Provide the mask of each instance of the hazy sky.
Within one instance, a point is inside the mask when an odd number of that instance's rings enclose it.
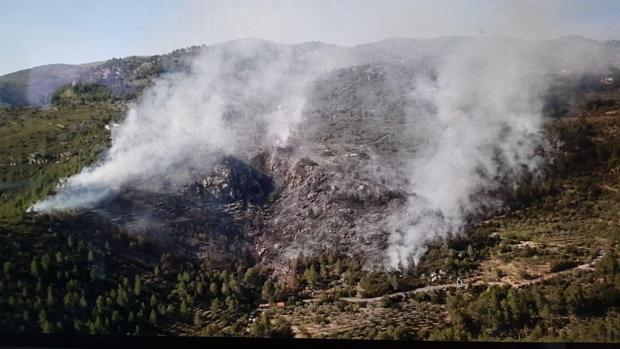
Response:
[[[252,37],[287,43],[310,41],[320,41],[349,46],[394,37],[426,38],[453,35],[509,36],[535,39],[577,34],[596,39],[620,39],[620,0],[503,1],[499,0],[427,0],[421,1],[407,0],[292,0],[288,1],[268,0],[70,0],[0,0],[0,75],[33,66],[54,63],[82,63],[132,55],[164,53],[175,49],[192,45],[211,44],[237,38]]]

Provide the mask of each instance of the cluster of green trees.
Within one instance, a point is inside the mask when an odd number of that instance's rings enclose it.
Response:
[[[399,325],[389,325],[382,329],[374,327],[366,327],[355,329],[345,331],[336,335],[336,338],[340,339],[381,340],[422,340],[413,329],[401,324]]]
[[[299,292],[307,286],[312,289],[325,289],[333,285],[342,279],[349,285],[353,285],[359,281],[362,276],[362,260],[357,257],[349,257],[341,255],[333,251],[321,253],[316,256],[311,257],[300,255],[291,263],[291,270],[294,271],[292,286],[295,292]]]
[[[233,270],[208,267],[205,263],[198,268],[189,264],[184,267],[184,271],[176,274],[176,281],[171,292],[171,296],[178,301],[180,316],[177,320],[184,319],[192,322],[198,332],[207,335],[246,335],[246,327],[249,315],[256,309],[261,301],[261,297],[272,282],[268,280],[268,271],[263,267],[259,265],[250,266],[244,262],[239,261]]]
[[[297,294],[304,294],[304,290],[324,290],[333,287],[336,296],[343,297],[354,296],[358,285],[361,289],[361,296],[366,297],[375,297],[395,292],[415,289],[423,284],[414,266],[404,270],[382,271],[373,272],[363,269],[363,259],[353,256],[346,256],[333,252],[326,252],[314,257],[299,256],[292,264],[292,269],[294,273],[293,289],[288,291]]]
[[[274,318],[269,314],[264,314],[254,321],[248,333],[249,318],[261,301],[273,299],[274,282],[268,279],[269,271],[260,265],[253,265],[250,259],[240,258],[234,266],[225,267],[202,263],[179,262],[166,253],[151,270],[120,259],[112,253],[111,244],[107,242],[101,246],[89,244],[78,238],[66,234],[38,231],[42,244],[37,247],[32,245],[31,236],[11,235],[11,241],[30,248],[23,253],[4,247],[0,256],[2,275],[0,279],[0,330],[12,332],[32,332],[76,334],[121,334],[125,335],[168,332],[169,326],[185,324],[194,334],[236,336],[291,336],[290,326],[280,318]],[[45,247],[40,255],[33,252],[41,247]]]
[[[281,317],[274,317],[271,311],[264,311],[252,324],[250,330],[250,335],[257,337],[282,338],[289,338],[293,337],[293,333],[289,324]]]
[[[94,83],[79,83],[72,85],[60,88],[53,93],[51,99],[52,105],[59,107],[80,104],[94,103],[107,101],[112,98],[112,92],[110,88]]]
[[[521,289],[507,287],[491,286],[481,292],[461,293],[447,297],[447,307],[453,322],[449,326],[432,334],[431,339],[465,340],[503,338],[529,339],[533,340],[556,337],[561,334],[551,330],[564,327],[568,316],[575,315],[594,324],[599,324],[598,332],[591,333],[589,338],[603,338],[607,340],[620,340],[620,331],[615,331],[611,338],[605,325],[612,321],[618,321],[616,313],[620,306],[620,270],[615,252],[610,250],[597,265],[595,273],[571,280],[562,280],[531,286]]]
[[[591,171],[593,167],[598,165],[607,168],[612,168],[620,164],[620,137],[616,136],[611,136],[603,134],[600,125],[595,125],[584,120],[574,123],[560,123],[550,126],[551,130],[563,143],[562,147],[565,153],[554,162],[554,170],[561,174],[569,174],[579,171]]]
[[[0,328],[5,331],[23,332],[108,334],[113,333],[125,334],[141,333],[142,329],[154,325],[150,315],[157,309],[149,299],[150,295],[142,290],[140,276],[133,279],[110,274],[107,265],[110,259],[93,246],[70,236],[66,238],[55,233],[47,234],[43,233],[40,238],[51,248],[40,255],[33,253],[24,254],[6,253],[2,255],[2,278],[0,282]]]

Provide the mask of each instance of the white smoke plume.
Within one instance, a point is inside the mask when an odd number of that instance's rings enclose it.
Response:
[[[264,41],[247,39],[235,41],[208,48],[192,62],[190,72],[167,75],[156,81],[155,85],[147,90],[137,103],[131,107],[120,127],[114,129],[111,148],[101,162],[66,180],[56,195],[34,205],[34,211],[45,212],[88,207],[129,185],[147,190],[162,190],[168,185],[187,183],[193,174],[208,171],[216,160],[224,154],[239,154],[263,146],[286,145],[301,120],[307,83],[318,75],[336,66],[339,55],[333,53],[331,45],[325,49],[330,54],[300,46],[287,46]]]
[[[497,200],[481,194],[508,185],[515,188],[518,178],[525,174],[536,174],[544,160],[536,152],[537,148],[547,146],[543,130],[545,119],[543,115],[544,95],[550,85],[550,76],[562,68],[575,72],[597,71],[609,65],[609,57],[579,40],[567,46],[559,44],[562,49],[555,52],[544,42],[533,42],[502,39],[463,40],[440,61],[436,69],[437,78],[416,81],[409,99],[409,116],[415,119],[414,130],[408,130],[419,144],[415,152],[409,155],[406,171],[410,183],[406,189],[411,195],[403,209],[388,218],[390,236],[387,256],[391,267],[396,268],[409,265],[411,261],[417,264],[426,251],[428,241],[463,232],[468,217],[503,204]],[[570,52],[570,59],[563,54]]]
[[[576,73],[603,69],[609,65],[609,54],[602,50],[599,42],[578,39],[535,42],[502,38],[492,39],[448,38],[435,41],[390,40],[371,47],[344,48],[314,43],[288,46],[256,40],[242,40],[209,47],[191,63],[191,72],[166,75],[158,80],[130,109],[120,127],[114,129],[111,148],[99,163],[66,180],[56,195],[36,204],[32,209],[42,212],[88,207],[129,186],[146,190],[161,191],[172,185],[185,184],[196,174],[206,174],[222,155],[243,156],[263,147],[286,145],[297,133],[304,118],[304,108],[311,83],[323,74],[337,68],[378,60],[423,62],[419,69],[431,69],[433,74],[417,74],[412,82],[406,112],[411,128],[399,130],[415,147],[415,151],[400,149],[402,168],[393,170],[396,178],[403,172],[407,178],[405,191],[412,194],[403,208],[385,219],[390,234],[387,255],[390,267],[408,266],[410,259],[417,263],[426,250],[429,241],[463,231],[469,217],[501,203],[479,194],[508,185],[514,185],[522,174],[536,172],[543,161],[534,150],[545,145],[543,107],[543,96],[552,80],[548,76],[564,69]]]

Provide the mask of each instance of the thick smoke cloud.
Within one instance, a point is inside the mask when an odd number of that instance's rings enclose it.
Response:
[[[411,142],[398,152],[400,167],[391,169],[395,178],[406,177],[404,191],[411,194],[402,209],[386,217],[385,224],[389,234],[389,244],[386,253],[388,264],[393,267],[406,266],[412,261],[417,263],[431,240],[462,232],[469,218],[503,204],[484,193],[516,185],[521,175],[538,173],[543,161],[536,150],[548,146],[542,133],[545,120],[543,116],[544,96],[552,81],[551,77],[565,70],[577,74],[604,69],[613,63],[604,45],[594,41],[575,39],[535,42],[507,39],[473,39],[454,38],[425,42],[402,40],[387,41],[371,47],[344,48],[314,43],[289,46],[255,40],[242,40],[209,47],[193,61],[189,72],[163,76],[131,107],[124,121],[112,134],[112,146],[100,163],[66,180],[56,195],[36,204],[33,210],[46,212],[88,207],[128,187],[158,192],[186,184],[195,176],[206,174],[223,155],[233,155],[243,158],[262,148],[288,145],[292,139],[304,137],[297,132],[305,117],[305,105],[314,81],[333,69],[379,60],[415,65],[430,70],[433,74],[416,74],[412,81],[406,83],[408,93],[405,114],[409,119],[398,136]]]
[[[426,243],[437,237],[444,237],[449,233],[457,233],[463,228],[466,218],[482,206],[493,206],[498,203],[472,198],[477,192],[496,188],[502,179],[514,179],[523,172],[537,169],[541,159],[535,155],[535,148],[541,144],[542,106],[543,85],[539,83],[542,75],[531,53],[522,48],[493,41],[463,42],[438,65],[436,80],[418,80],[410,97],[411,113],[417,120],[414,134],[421,143],[409,162],[408,172],[411,184],[407,191],[413,194],[403,211],[393,217],[388,255],[392,266],[407,265],[411,257],[416,263],[426,250]]]
[[[413,130],[408,130],[419,145],[414,153],[406,155],[407,192],[412,193],[403,209],[388,219],[390,242],[387,255],[391,267],[408,266],[412,261],[416,264],[426,251],[429,241],[462,232],[469,218],[502,205],[500,200],[484,194],[503,187],[515,189],[520,177],[540,174],[541,166],[545,161],[537,150],[549,150],[543,130],[545,119],[543,114],[545,94],[552,83],[552,78],[562,71],[577,75],[604,71],[614,60],[596,42],[578,39],[546,42],[534,42],[505,39],[469,39],[461,42],[441,59],[436,66],[436,79],[417,79],[409,99],[409,116],[415,119]]]
[[[190,72],[167,75],[156,82],[135,105],[131,106],[123,122],[112,134],[112,146],[101,162],[66,180],[56,195],[34,205],[34,211],[53,211],[88,207],[127,186],[137,187],[144,190],[161,191],[168,187],[187,183],[193,175],[206,173],[221,156],[227,154],[241,155],[266,145],[285,146],[301,120],[307,84],[320,73],[332,69],[337,63],[339,55],[332,52],[330,45],[324,50],[312,50],[303,45],[288,46],[257,40],[240,40],[208,48],[192,62]]]

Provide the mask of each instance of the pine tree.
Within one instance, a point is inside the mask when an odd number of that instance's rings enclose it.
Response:
[[[36,257],[31,261],[30,268],[30,274],[34,277],[38,277],[39,275],[39,264],[37,259]]]
[[[188,308],[187,304],[184,299],[181,303],[180,308],[180,312],[183,314],[187,314],[188,312]]]
[[[88,303],[84,296],[82,295],[79,301],[79,304],[82,309],[86,309],[88,305]]]
[[[53,323],[47,320],[46,319],[43,323],[43,324],[41,327],[42,332],[46,334],[49,334],[54,333],[54,327]]]
[[[596,265],[596,272],[598,276],[612,279],[620,270],[619,264],[614,250],[607,252]]]
[[[470,244],[469,243],[467,250],[467,254],[470,259],[475,259],[475,251],[472,245]]]
[[[41,327],[43,327],[43,325],[47,320],[47,312],[46,314],[45,310],[41,310],[38,315],[38,322]]]
[[[219,288],[216,282],[214,281],[215,282],[211,282],[210,287],[210,293],[211,293],[213,297],[217,297],[219,294]]]
[[[49,254],[46,253],[42,256],[41,261],[41,266],[43,270],[47,272],[49,269],[50,258]]]
[[[247,270],[244,275],[243,282],[247,286],[254,288],[260,283],[260,274],[258,268],[254,267],[252,267]]]
[[[219,311],[221,307],[221,301],[217,298],[215,298],[211,303],[210,309],[212,313],[215,313]]]
[[[238,310],[238,304],[237,300],[232,297],[228,296],[230,297],[226,297],[225,302],[226,306],[230,311],[235,312]]]
[[[74,329],[77,333],[81,333],[82,329],[82,323],[79,319],[75,319],[74,322]]]
[[[64,297],[63,302],[66,308],[70,308],[73,306],[74,302],[73,298],[72,297],[72,293],[68,292],[67,292]]]
[[[89,333],[89,334],[93,335],[97,334],[97,330],[95,324],[95,323],[89,321],[88,323],[87,321],[87,325]]]
[[[203,282],[198,282],[196,286],[196,293],[198,296],[202,296],[204,292],[204,286]]]
[[[38,293],[42,292],[43,288],[42,280],[39,278],[37,281],[35,288],[35,291]]]
[[[149,316],[149,320],[153,325],[157,325],[157,320],[158,322],[157,315],[157,314],[154,309],[152,309]]]
[[[11,273],[13,269],[13,264],[9,261],[8,261],[4,263],[3,267],[3,271],[4,275],[7,280],[11,280]]]
[[[222,285],[221,289],[221,293],[225,296],[231,295],[230,294],[230,290],[226,282],[223,282]]]
[[[139,296],[141,293],[142,288],[141,283],[141,279],[139,276],[135,278],[134,285],[134,290],[133,288],[134,295]]]
[[[329,275],[328,274],[327,268],[326,268],[325,264],[321,264],[319,273],[321,278],[323,279],[327,279]]]
[[[263,300],[264,301],[269,302],[273,301],[274,295],[274,285],[272,281],[271,280],[267,280],[264,284],[261,292],[261,296]]]
[[[304,276],[306,280],[310,285],[314,287],[318,282],[319,280],[319,275],[316,271],[314,267],[314,265],[310,265],[310,267],[304,272]]]
[[[96,306],[97,308],[100,312],[104,310],[105,305],[104,303],[104,299],[102,295],[99,295],[96,300]]]
[[[240,293],[240,289],[235,278],[231,278],[231,279],[228,284],[228,287],[231,293],[234,294],[238,294]]]
[[[394,291],[398,290],[399,286],[399,283],[398,278],[396,274],[388,274],[387,278],[388,282],[389,283],[392,290],[393,291]]]
[[[100,316],[97,316],[95,321],[94,326],[95,333],[103,333],[105,329],[103,320],[102,320]]]
[[[334,272],[336,275],[340,275],[342,271],[341,259],[337,259],[334,265]]]
[[[55,302],[53,289],[52,286],[48,286],[47,291],[47,296],[46,301],[48,306],[53,306]]]
[[[127,303],[128,299],[126,292],[122,289],[120,289],[117,293],[116,299],[116,303],[121,307],[125,307],[126,303]]]

